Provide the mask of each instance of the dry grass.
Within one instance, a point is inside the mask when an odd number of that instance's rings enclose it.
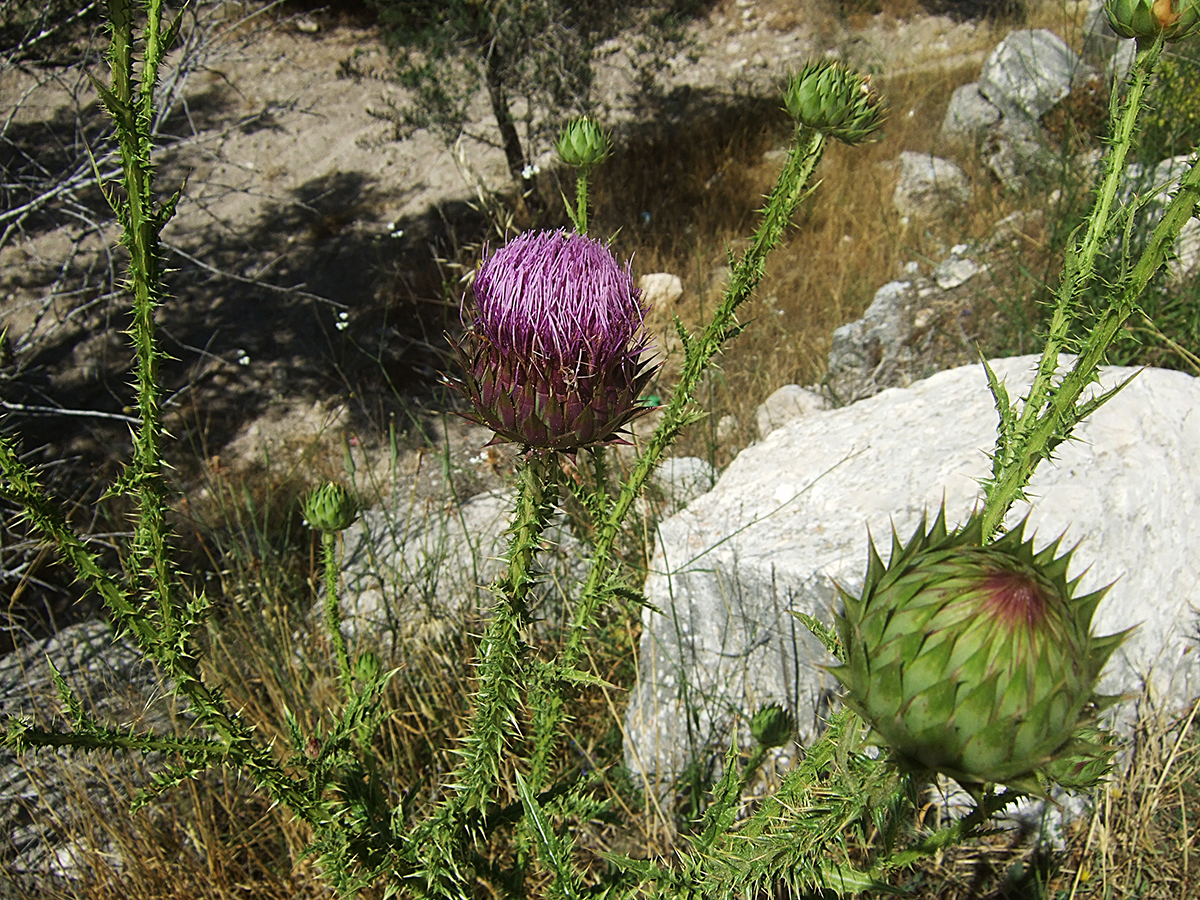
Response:
[[[1180,716],[1168,716],[1145,707],[1131,738],[1122,746],[1123,771],[1096,793],[1090,812],[1073,823],[1061,851],[1056,852],[1017,832],[997,836],[974,846],[950,851],[920,867],[908,885],[919,900],[1124,900],[1183,900],[1200,895],[1196,818],[1200,813],[1200,736],[1195,729],[1199,700]]]

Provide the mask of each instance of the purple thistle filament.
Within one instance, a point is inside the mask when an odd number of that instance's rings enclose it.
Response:
[[[478,272],[473,287],[479,309],[475,327],[499,348],[507,352],[556,361],[563,364],[590,363],[598,365],[628,351],[629,342],[642,325],[645,312],[628,268],[622,269],[603,244],[579,235],[560,232],[530,232],[517,237],[486,260]]]
[[[604,245],[580,235],[561,231],[524,233],[488,257],[478,270],[473,287],[476,302],[470,324],[458,347],[466,375],[458,386],[476,408],[471,418],[494,429],[501,439],[519,442],[532,449],[569,451],[619,439],[615,433],[647,409],[638,403],[638,396],[654,372],[639,362],[648,347],[642,328],[646,310],[627,266],[621,267]]]

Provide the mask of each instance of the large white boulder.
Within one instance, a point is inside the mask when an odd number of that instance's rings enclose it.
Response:
[[[903,389],[890,389],[846,408],[812,413],[780,427],[736,458],[713,490],[664,523],[645,593],[662,614],[646,613],[640,652],[640,677],[627,712],[627,761],[634,770],[666,776],[728,744],[730,724],[767,701],[782,701],[796,711],[802,737],[812,737],[837,683],[820,666],[832,660],[790,612],[803,611],[829,622],[837,604],[835,582],[852,591],[861,586],[870,531],[886,559],[893,524],[906,539],[923,515],[945,504],[951,522],[963,521],[981,497],[980,480],[988,475],[997,419],[981,366],[948,370]],[[1065,547],[1080,542],[1071,573],[1083,575],[1081,591],[1114,584],[1095,616],[1096,631],[1108,634],[1139,623],[1139,628],[1111,660],[1100,687],[1107,692],[1140,691],[1145,683],[1164,704],[1181,703],[1200,693],[1200,652],[1194,652],[1200,596],[1200,381],[1183,373],[1148,368],[1076,431],[1076,437],[1040,466],[1029,490],[1036,506],[1014,508],[1009,525],[1026,515],[1040,546],[1065,532]],[[1030,381],[1035,356],[995,361],[994,368],[1016,397]],[[1135,374],[1133,369],[1105,369],[1106,386]]]

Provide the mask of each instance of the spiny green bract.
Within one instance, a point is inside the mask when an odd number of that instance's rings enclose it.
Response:
[[[1200,0],[1105,0],[1105,12],[1114,31],[1122,37],[1153,40],[1161,33],[1165,41],[1177,41],[1188,37],[1200,30]]]
[[[1098,712],[1116,700],[1094,694],[1102,667],[1127,633],[1096,637],[1089,631],[1093,614],[1106,589],[1075,597],[1078,579],[1066,580],[1071,551],[1055,558],[1059,540],[1035,554],[1031,540],[1023,541],[1023,524],[991,544],[982,545],[981,519],[975,515],[962,528],[948,533],[942,511],[928,532],[924,520],[906,546],[894,536],[890,562],[884,566],[872,542],[868,570],[861,598],[841,591],[845,609],[837,624],[845,652],[845,663],[831,670],[849,692],[846,700],[890,747],[897,762],[910,770],[944,773],[977,795],[982,784],[999,783],[1040,794],[1037,772],[1062,759],[1097,757],[1105,750],[1084,732]]]
[[[785,100],[788,111],[798,122],[850,145],[861,143],[871,136],[882,124],[887,108],[871,87],[869,78],[838,63],[823,61],[807,64],[800,73],[790,78],[785,93]]]
[[[340,484],[328,483],[315,489],[304,498],[303,505],[303,512],[306,523],[316,531],[327,532],[337,532],[348,528],[358,516],[358,504],[352,493]]]
[[[751,719],[750,728],[752,737],[757,743],[766,748],[781,747],[791,739],[795,730],[794,716],[775,702],[759,709]]]
[[[591,169],[605,160],[611,155],[611,142],[606,132],[592,119],[585,116],[573,120],[564,127],[555,143],[555,149],[566,164],[575,168]]]

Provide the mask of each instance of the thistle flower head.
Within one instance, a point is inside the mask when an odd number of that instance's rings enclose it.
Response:
[[[531,449],[568,451],[618,440],[616,432],[646,410],[637,400],[654,371],[640,362],[648,343],[642,328],[646,310],[627,266],[622,268],[602,244],[577,234],[559,231],[524,233],[488,257],[477,272],[473,288],[475,303],[468,329],[457,346],[464,370],[463,380],[455,385],[473,404],[472,419],[493,429],[500,439],[521,443]]]
[[[984,783],[1001,783],[1040,793],[1039,776],[1071,785],[1103,766],[1106,748],[1091,738],[1098,732],[1089,729],[1097,713],[1116,699],[1094,694],[1102,667],[1125,633],[1100,637],[1090,634],[1091,618],[1105,591],[1075,597],[1076,581],[1065,578],[1071,552],[1055,557],[1057,542],[1035,553],[1019,527],[990,545],[981,544],[982,521],[975,516],[961,530],[948,532],[941,514],[929,531],[923,522],[906,546],[894,538],[892,557],[885,567],[874,549],[861,598],[842,592],[844,611],[837,624],[846,655],[844,664],[832,670],[847,690],[847,703],[860,713],[897,760],[910,769],[942,772],[974,792]]]
[[[1105,0],[1104,7],[1111,26],[1118,35],[1127,38],[1137,38],[1141,40],[1154,40],[1160,33],[1166,41],[1177,41],[1188,37],[1200,30],[1200,0]]]
[[[590,169],[607,159],[611,154],[611,141],[608,135],[592,118],[585,116],[574,119],[563,128],[555,142],[555,148],[563,162],[575,168]]]
[[[800,73],[790,78],[785,93],[785,101],[789,113],[800,123],[850,145],[862,143],[879,128],[886,114],[886,108],[878,94],[872,89],[869,78],[836,62],[821,61],[807,64]]]
[[[330,482],[315,489],[304,498],[302,505],[303,513],[306,522],[312,529],[323,532],[338,532],[346,529],[354,522],[358,514],[358,504],[353,494],[342,485]]]

